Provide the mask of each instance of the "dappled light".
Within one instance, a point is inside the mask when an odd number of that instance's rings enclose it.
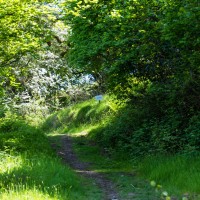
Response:
[[[0,199],[11,200],[145,200],[200,200],[200,172],[199,168],[200,148],[200,14],[200,0],[109,0],[47,0],[0,0]]]
[[[9,198],[9,195],[11,199],[18,198],[26,199],[28,197],[29,199],[34,198],[38,199],[42,197],[43,198],[54,199],[58,194],[58,190],[60,189],[59,182],[57,183],[47,184],[47,179],[49,179],[50,175],[46,176],[44,172],[48,169],[50,173],[52,171],[48,168],[51,166],[50,159],[45,161],[47,162],[44,169],[44,157],[37,158],[39,157],[28,159],[27,155],[22,155],[20,156],[12,156],[12,160],[8,160],[4,161],[4,167],[5,165],[4,172],[0,172],[1,187],[4,189],[0,196],[2,198],[0,199]],[[56,168],[55,171],[56,174]]]
[[[79,178],[68,166],[64,166],[61,161],[52,150],[46,136],[39,130],[17,119],[7,119],[0,126],[1,134],[0,132],[1,146],[0,161],[1,159],[0,168],[0,177],[1,193],[0,195],[1,199],[32,199],[70,199],[83,199],[87,197],[91,191],[95,191],[95,187],[89,190],[81,185],[87,181],[82,178]],[[5,128],[9,122],[10,129],[6,130]],[[12,139],[14,141],[18,141],[18,143],[8,142]]]
[[[192,193],[198,192],[198,180],[199,173],[197,169],[198,163],[194,158],[194,163],[190,165],[186,164],[194,157],[186,156],[182,156],[180,163],[178,162],[179,158],[169,152],[185,152],[188,147],[182,149],[179,138],[173,137],[166,134],[172,134],[173,126],[177,127],[181,122],[179,117],[174,117],[170,118],[165,121],[160,121],[160,125],[150,120],[149,125],[145,120],[141,126],[142,118],[152,117],[155,113],[149,113],[144,110],[139,110],[129,105],[116,105],[114,110],[109,107],[113,105],[112,99],[108,99],[100,104],[97,104],[92,100],[72,106],[68,109],[61,111],[62,115],[57,114],[62,122],[69,110],[74,117],[69,119],[56,131],[48,134],[51,141],[58,142],[57,150],[61,148],[61,142],[66,134],[71,137],[73,148],[80,160],[89,164],[89,168],[73,168],[79,174],[102,174],[109,177],[115,178],[120,182],[123,177],[132,177],[132,181],[139,175],[146,178],[146,177],[157,182],[164,183],[166,188],[171,194],[182,195],[189,187]],[[155,137],[158,130],[162,130],[166,137],[171,137],[170,142],[168,139],[159,141],[159,136],[163,133],[161,132]],[[139,191],[141,192],[142,188],[148,188],[148,183],[144,181]],[[162,155],[160,163],[157,157],[154,157],[155,154]],[[153,160],[149,163],[142,159],[146,157]],[[142,191],[144,195],[148,191],[152,191],[151,186],[148,190]],[[60,152],[61,157],[65,156],[66,151]],[[148,103],[144,101],[146,111],[148,108]],[[97,119],[95,115],[99,115],[104,116]],[[90,112],[96,108],[96,113]],[[72,162],[73,159],[69,159],[68,163]],[[100,112],[98,106],[101,107]],[[174,159],[174,163],[170,161]],[[70,125],[65,127],[68,123]],[[174,172],[172,166],[174,166]],[[190,174],[192,170],[192,176]],[[50,117],[47,121],[52,118]]]

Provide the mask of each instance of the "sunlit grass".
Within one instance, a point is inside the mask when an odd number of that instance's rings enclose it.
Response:
[[[24,196],[28,193],[37,196],[37,194],[40,198],[44,197],[44,199],[47,197],[51,199],[62,199],[67,197],[76,198],[72,196],[77,193],[78,193],[80,197],[85,195],[84,186],[82,186],[85,180],[78,177],[74,173],[71,169],[63,165],[57,158],[53,158],[49,156],[41,154],[33,155],[30,157],[26,155],[11,156],[7,154],[1,155],[0,174],[0,178],[1,192],[5,200],[7,193],[7,200],[11,194],[13,197],[12,199]]]
[[[34,161],[32,157],[30,161],[30,158],[26,155],[20,155],[22,154],[15,155],[11,155],[1,151],[0,156],[1,163],[0,164],[0,184],[1,188],[0,191],[0,199],[5,199],[7,200],[12,199],[16,200],[20,199],[57,199],[50,196],[48,192],[48,186],[45,186],[43,180],[42,181],[38,179],[38,176],[41,177],[41,173],[43,173],[43,170],[38,170],[38,165],[44,165],[45,161],[48,161],[38,155]],[[57,188],[53,186],[52,191],[53,196],[57,197]],[[43,178],[46,175],[44,174]],[[47,169],[47,164],[46,167]]]
[[[0,199],[13,200],[33,199],[40,200],[47,199],[54,200],[81,200],[86,199],[90,200],[97,199],[97,200],[101,199],[101,192],[91,181],[79,176],[68,166],[62,162],[51,148],[49,141],[42,131],[31,126],[18,119],[7,118],[0,121],[4,122],[0,126]]]
[[[200,164],[200,159],[198,155],[198,157],[178,156],[166,156],[162,155],[164,156],[152,156],[145,159],[140,163],[139,168],[140,174],[150,180],[154,180],[161,185],[172,194],[176,194],[180,195],[188,193],[194,193],[199,194],[200,192],[200,172],[199,168]]]
[[[0,193],[0,199],[3,200],[34,200],[56,200],[60,198],[56,197],[50,197],[49,195],[42,192],[35,188],[36,189],[29,190],[25,188],[19,189],[21,188],[17,189],[20,191],[17,191],[11,188],[9,191],[7,191]]]
[[[83,132],[89,132],[93,129],[97,127],[101,126],[102,123],[105,123],[105,119],[112,115],[115,112],[112,103],[107,96],[105,96],[103,101],[100,103],[94,99],[79,103],[74,105],[55,113],[47,119],[45,123],[43,125],[43,129],[47,131],[51,130],[58,130],[56,131],[62,134],[70,133],[71,134]]]
[[[7,173],[5,172],[9,173],[14,169],[20,168],[21,164],[22,166],[23,161],[21,157],[22,156],[13,156],[4,152],[0,152],[0,174]]]
[[[92,192],[96,199],[100,199],[101,194],[95,186],[89,185],[93,183],[91,183],[85,179],[80,177],[73,172],[70,168],[62,164],[58,158],[52,158],[51,156],[40,154],[30,156],[26,155],[19,155],[11,156],[8,154],[1,154],[0,173],[0,199],[26,199],[27,195],[29,199],[82,199],[90,199],[90,195]],[[86,187],[89,186],[89,189]]]

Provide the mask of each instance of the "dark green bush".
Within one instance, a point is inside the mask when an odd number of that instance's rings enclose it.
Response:
[[[172,92],[171,97],[169,91],[159,87],[159,91],[150,91],[147,96],[138,103],[132,104],[132,102],[128,103],[126,107],[122,109],[106,123],[101,127],[91,131],[90,136],[100,143],[101,146],[114,149],[117,151],[121,151],[133,156],[143,156],[149,154],[156,154],[160,153],[164,154],[173,153],[198,152],[200,149],[200,115],[193,112],[189,108],[185,114],[184,99],[181,97],[185,90],[177,92],[176,94]],[[180,101],[178,103],[177,101],[178,96]],[[148,100],[147,97],[151,97]]]
[[[191,153],[195,153],[200,152],[200,113],[194,116],[190,119],[188,127],[185,129],[186,141],[185,148],[186,152]]]

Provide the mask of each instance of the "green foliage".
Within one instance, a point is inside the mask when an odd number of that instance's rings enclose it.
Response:
[[[98,79],[97,74],[101,74],[102,82],[110,92],[115,94],[124,100],[124,97],[130,101],[128,109],[136,108],[130,116],[133,116],[132,120],[123,113],[118,115],[118,118],[114,124],[105,128],[105,140],[115,144],[121,141],[130,141],[130,133],[138,135],[137,139],[146,142],[141,137],[149,137],[153,134],[155,139],[157,134],[159,138],[167,143],[167,140],[171,142],[167,149],[171,144],[174,148],[183,149],[183,143],[187,145],[184,131],[187,127],[191,117],[197,114],[200,109],[199,105],[200,90],[199,71],[200,67],[199,42],[199,3],[197,0],[175,1],[166,0],[162,1],[140,1],[130,0],[125,2],[120,0],[110,1],[84,1],[72,0],[64,3],[66,9],[64,21],[70,25],[71,31],[69,38],[70,47],[67,58],[72,67],[88,72]],[[136,123],[138,118],[133,115],[137,116],[141,114],[140,122]],[[174,122],[169,119],[174,116]],[[163,149],[165,145],[161,142]],[[96,132],[100,133],[102,129]],[[104,138],[100,136],[99,139]]]
[[[186,147],[186,152],[191,152],[196,153],[194,152],[198,153],[200,151],[199,147],[200,149],[200,114],[193,116],[190,120],[188,126],[185,131],[186,135],[186,139],[188,143]]]
[[[144,1],[130,0],[125,1],[119,0],[105,1],[87,0],[81,1],[77,0],[63,1],[59,5],[61,9],[56,11],[57,5],[49,6],[46,1],[26,1],[14,0],[8,1],[0,0],[0,81],[0,118],[0,148],[3,150],[21,152],[31,152],[36,146],[38,151],[45,152],[41,145],[40,140],[46,140],[39,130],[29,126],[13,116],[6,116],[2,98],[6,97],[5,106],[16,97],[16,103],[26,102],[27,97],[31,97],[33,101],[43,98],[55,106],[59,104],[59,99],[62,92],[57,92],[60,88],[59,76],[65,77],[66,72],[68,76],[63,83],[69,90],[63,92],[68,94],[62,98],[70,102],[73,98],[74,90],[73,84],[80,81],[70,77],[77,73],[81,78],[83,74],[90,74],[98,84],[98,89],[103,91],[108,90],[126,103],[122,107],[111,104],[99,103],[91,101],[83,103],[54,114],[44,123],[43,128],[47,131],[54,129],[60,129],[62,133],[67,132],[77,132],[86,129],[90,132],[89,136],[106,148],[125,152],[135,158],[156,153],[173,153],[198,154],[200,142],[199,134],[200,86],[199,21],[199,0],[172,1],[168,0],[157,1],[153,0]],[[69,33],[57,36],[56,31],[52,28],[59,15],[62,10],[62,19],[68,26],[58,25],[57,32]],[[86,98],[88,90],[81,92],[76,88],[77,95],[74,95],[74,101]],[[53,62],[47,62],[52,56],[45,56],[53,51]],[[62,67],[67,66],[66,61],[58,59],[65,56],[70,69]],[[72,82],[71,86],[65,85],[69,78]],[[36,65],[48,71],[36,70]],[[33,77],[37,77],[35,84],[29,86],[33,81]],[[16,95],[26,92],[22,98]],[[41,78],[45,73],[47,80]],[[55,74],[57,78],[50,80]],[[47,87],[49,91],[42,93]],[[9,95],[5,96],[4,89]],[[33,69],[32,73],[29,68]]]
[[[199,150],[199,114],[189,110],[186,113],[179,101],[175,103],[176,97],[172,97],[169,95],[170,91],[166,86],[162,87],[153,85],[146,92],[148,95],[148,99],[144,96],[139,95],[134,101],[134,105],[132,105],[132,101],[120,105],[120,101],[115,102],[113,98],[107,98],[99,104],[93,100],[87,101],[80,103],[58,112],[50,116],[43,125],[43,129],[46,131],[58,129],[61,133],[68,133],[89,132],[88,137],[94,140],[104,148],[123,153],[124,152],[135,159],[143,156],[161,153],[169,153],[196,154]],[[179,91],[180,98],[181,100],[182,91]]]
[[[27,4],[27,1],[22,1],[16,0],[6,1],[0,0],[0,10],[1,16],[0,20],[1,24],[0,31],[1,29],[0,44],[0,50],[1,66],[8,64],[7,62],[18,58],[22,55],[27,52],[32,52],[40,46],[40,42],[39,39],[41,34],[44,34],[44,38],[46,36],[44,27],[49,25],[44,21],[43,15],[47,14],[47,7],[43,6],[43,10],[41,10],[41,4],[37,1],[29,1]]]
[[[22,90],[27,92],[26,83],[30,78],[29,72],[31,67],[35,67],[33,65],[39,57],[40,53],[45,49],[46,42],[52,37],[52,27],[55,22],[56,18],[54,14],[55,8],[53,8],[49,5],[52,0],[46,1],[42,1],[34,0],[28,1],[12,0],[8,1],[0,0],[0,33],[0,83],[0,98],[4,98],[4,97],[8,100],[10,97],[13,101],[15,95],[19,95],[22,91]],[[2,96],[2,91],[5,91],[3,95]],[[30,95],[32,93],[29,91]]]
[[[175,196],[189,195],[190,199],[196,199],[199,192],[199,173],[198,169],[199,161],[199,112],[182,107],[182,102],[177,101],[177,97],[182,100],[186,91],[185,89],[179,90],[181,86],[173,87],[174,91],[171,91],[171,85],[150,85],[144,90],[136,84],[136,91],[142,91],[147,95],[135,94],[134,105],[132,100],[124,102],[116,101],[112,98],[108,97],[100,104],[91,100],[77,104],[65,110],[59,111],[48,118],[44,126],[48,132],[51,131],[80,135],[74,139],[76,149],[80,157],[92,163],[98,159],[96,170],[101,171],[108,171],[110,174],[110,169],[117,170],[118,164],[127,168],[131,162],[132,168],[135,164],[139,164],[139,174],[150,180],[154,180],[162,185],[164,189],[169,192],[171,198]],[[107,161],[97,156],[99,151],[108,157]],[[117,178],[115,173],[112,177],[122,185],[121,178]],[[113,163],[112,157],[117,158],[118,163]],[[122,158],[124,165],[119,164],[119,158]],[[92,144],[99,144],[98,148]],[[90,146],[86,145],[88,139]],[[174,94],[169,96],[170,92]],[[108,165],[111,168],[107,169]]]
[[[109,77],[109,82],[105,83],[113,87],[119,83],[124,84],[124,81],[131,75],[149,78],[156,79],[164,78],[170,74],[170,63],[166,61],[169,58],[165,58],[165,69],[162,63],[164,59],[161,59],[165,53],[164,47],[168,48],[167,45],[162,42],[160,38],[159,23],[159,15],[161,15],[161,5],[154,1],[135,1],[131,0],[126,2],[119,1],[99,1],[95,3],[90,2],[66,1],[66,18],[68,23],[71,24],[72,32],[71,36],[69,38],[70,45],[72,46],[68,57],[70,64],[78,68],[83,68],[94,75],[100,72],[104,78],[104,76]]]
[[[128,86],[127,79],[134,76],[155,81],[164,82],[170,79],[179,79],[184,77],[186,79],[192,74],[199,73],[199,25],[198,21],[199,15],[199,5],[197,0],[193,1],[189,0],[185,1],[156,1],[152,0],[146,1],[137,1],[131,0],[124,2],[120,0],[112,1],[75,1],[65,1],[65,16],[64,20],[71,26],[71,34],[69,38],[70,48],[68,55],[68,59],[72,66],[76,68],[80,68],[94,75],[100,73],[105,80],[108,88],[112,89],[119,85],[126,89]]]
[[[121,110],[117,113],[115,117],[112,116],[104,125],[92,130],[90,134],[98,143],[106,148],[111,148],[123,152],[128,152],[134,159],[142,156],[149,155],[157,153],[178,153],[178,152],[190,154],[196,154],[199,150],[199,129],[198,116],[196,116],[189,121],[185,119],[185,117],[174,111],[170,113],[163,115],[162,114],[163,118],[158,118],[154,116],[158,113],[148,113],[148,110],[140,108],[136,109],[135,107],[128,105],[127,107]],[[149,112],[153,112],[150,109]]]
[[[199,25],[198,20],[200,16],[199,11],[199,2],[196,0],[193,1],[189,0],[184,1],[167,1],[168,3],[165,7],[165,17],[161,20],[163,28],[162,33],[162,37],[172,44],[175,48],[179,49],[181,57],[183,62],[176,63],[181,66],[179,69],[181,74],[192,73],[192,75],[199,74],[199,47],[200,43],[199,32]]]

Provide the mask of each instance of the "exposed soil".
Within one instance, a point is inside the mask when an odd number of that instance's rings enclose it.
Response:
[[[116,190],[114,183],[109,180],[101,173],[96,172],[89,169],[90,165],[89,163],[83,162],[79,160],[77,156],[73,150],[72,145],[72,139],[68,136],[64,135],[61,139],[61,146],[58,151],[57,149],[58,154],[63,160],[66,163],[78,173],[83,176],[89,178],[91,178],[102,191],[104,195],[104,200],[119,200],[119,196]]]

